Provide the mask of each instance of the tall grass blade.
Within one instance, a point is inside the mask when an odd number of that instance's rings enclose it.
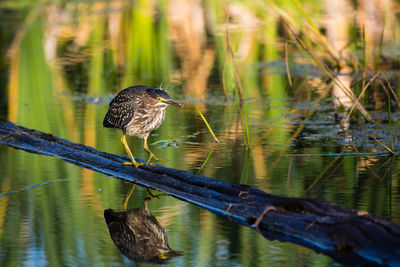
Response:
[[[201,111],[195,103],[191,100],[191,101],[195,108],[198,113],[202,119],[206,126],[213,138],[218,144],[219,141],[217,137],[216,137],[212,129],[204,116]]]
[[[353,29],[354,41],[354,54],[353,54],[355,58],[354,66],[355,70],[355,73],[358,74],[359,70],[359,61],[360,61],[358,53],[359,45],[358,30],[356,19],[354,19],[353,26],[355,29],[354,31]]]
[[[384,28],[383,28],[380,36],[380,40],[379,42],[377,56],[375,64],[375,71],[378,71],[378,69],[380,62],[382,48],[384,33]]]
[[[362,39],[363,43],[363,75],[362,88],[365,88],[365,84],[367,69],[367,63],[366,46],[365,28],[365,25],[363,25],[363,32],[362,30],[363,41]]]

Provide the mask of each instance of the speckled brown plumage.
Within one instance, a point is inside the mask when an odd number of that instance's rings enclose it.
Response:
[[[142,85],[138,85],[127,88],[119,92],[109,104],[109,109],[104,119],[103,124],[104,127],[121,129],[123,133],[123,136],[121,140],[131,160],[133,165],[137,167],[141,165],[135,161],[125,139],[125,134],[142,138],[144,138],[144,150],[149,153],[148,163],[153,159],[159,162],[159,160],[149,149],[147,145],[147,139],[151,131],[156,129],[161,125],[165,118],[166,108],[170,105],[183,106],[178,103],[170,99],[168,93],[161,89],[157,89]]]

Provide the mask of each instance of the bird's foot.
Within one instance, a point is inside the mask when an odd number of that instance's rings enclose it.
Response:
[[[168,160],[161,159],[157,157],[152,153],[149,153],[149,157],[147,161],[146,162],[148,165],[151,161],[152,160],[153,160],[157,162],[161,161],[164,162],[168,162]]]
[[[153,163],[145,162],[147,163],[139,163],[125,162],[120,163],[123,165],[135,166],[133,167],[139,168],[141,166],[150,166],[154,167],[157,166]]]
[[[160,196],[168,196],[168,194],[167,193],[163,193],[153,194],[149,188],[146,188],[148,193],[149,197],[148,197],[150,200],[154,198],[160,199]]]

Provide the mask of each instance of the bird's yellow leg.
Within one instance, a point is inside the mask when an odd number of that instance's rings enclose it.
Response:
[[[135,186],[135,184],[132,184],[130,189],[129,190],[122,203],[123,209],[125,211],[127,211],[127,205],[132,194],[134,190]]]
[[[141,163],[136,162],[136,161],[131,152],[126,140],[125,134],[123,134],[122,138],[121,136],[121,141],[128,155],[131,160],[131,162],[123,162],[123,165],[132,165],[136,167],[138,167],[145,164]]]
[[[150,150],[148,147],[147,140],[148,137],[145,137],[144,140],[144,149],[149,155],[149,157],[146,163],[149,163],[153,158],[156,161],[167,161],[169,160],[165,160],[157,158]]]

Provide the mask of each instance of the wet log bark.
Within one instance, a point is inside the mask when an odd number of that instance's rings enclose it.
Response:
[[[121,162],[130,160],[126,155],[118,155],[102,152],[90,147],[68,141],[42,132],[21,127],[7,121],[0,120],[0,143],[19,149],[34,153],[56,157],[81,167],[87,168],[100,173],[146,187],[159,190],[184,201],[197,205],[232,221],[253,228],[269,240],[289,241],[312,249],[330,256],[338,262],[349,265],[400,265],[400,226],[384,219],[360,211],[348,209],[325,202],[311,199],[291,198],[272,195],[247,185],[233,184],[175,169],[167,168],[162,166],[137,168],[121,165]]]

